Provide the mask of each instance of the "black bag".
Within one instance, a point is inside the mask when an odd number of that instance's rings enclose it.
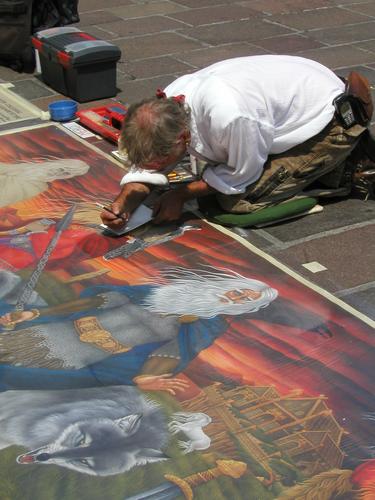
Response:
[[[23,72],[32,73],[35,68],[35,54],[31,42],[31,37],[32,33],[44,29],[70,24],[79,21],[78,11],[77,10],[78,0],[0,0],[0,65],[8,66],[19,72]]]
[[[13,69],[20,72],[33,72],[35,67],[35,54],[31,42],[31,28],[32,6],[33,0],[0,0],[0,64],[11,67]]]
[[[68,24],[79,22],[79,18],[77,9],[78,1],[76,0],[35,0],[34,2],[32,20],[33,32],[49,28],[60,26],[64,26]]]

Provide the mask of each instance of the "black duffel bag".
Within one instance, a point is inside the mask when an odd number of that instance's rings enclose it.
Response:
[[[0,0],[0,64],[11,67],[13,69],[20,72],[33,72],[35,65],[35,56],[30,37],[31,33],[32,6],[33,0]]]
[[[19,72],[33,72],[35,68],[35,54],[31,44],[31,34],[40,30],[74,23],[79,21],[78,11],[77,10],[78,0],[0,0],[0,65],[8,66]]]

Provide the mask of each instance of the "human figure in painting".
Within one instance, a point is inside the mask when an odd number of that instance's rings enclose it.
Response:
[[[89,165],[82,160],[72,159],[55,159],[57,160],[37,161],[26,161],[12,164],[0,163],[0,208],[25,200],[29,199],[39,194],[48,189],[48,183],[58,180],[67,179],[86,174],[89,169]]]
[[[65,370],[57,371],[34,368],[0,366],[0,384],[5,388],[60,388],[89,387],[98,385],[135,384],[146,390],[168,390],[172,393],[177,389],[183,389],[183,382],[169,376],[183,370],[200,351],[210,346],[228,327],[225,317],[256,313],[276,299],[277,291],[261,281],[247,278],[230,271],[199,271],[176,269],[168,272],[157,283],[134,286],[97,286],[86,290],[79,299],[50,307],[35,307],[21,311],[5,312],[12,310],[11,304],[5,305],[0,321],[4,328],[20,327],[28,329],[28,335],[34,331],[36,336],[35,343],[49,347],[49,356],[62,358]]]

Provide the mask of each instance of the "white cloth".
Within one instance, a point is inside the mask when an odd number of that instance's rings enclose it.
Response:
[[[237,58],[219,62],[197,72],[180,77],[169,85],[165,90],[168,96],[184,94],[191,109],[191,152],[215,165],[204,170],[203,179],[210,185],[223,194],[236,194],[244,192],[247,186],[259,179],[262,173],[264,164],[270,154],[282,153],[316,135],[330,122],[334,114],[333,99],[344,91],[344,84],[331,70],[312,60],[291,56],[267,55]]]
[[[147,170],[139,168],[133,165],[130,169],[128,173],[123,176],[120,182],[120,187],[128,183],[137,182],[148,184],[164,186],[162,185],[168,185],[169,182],[167,176],[161,173],[154,170]]]

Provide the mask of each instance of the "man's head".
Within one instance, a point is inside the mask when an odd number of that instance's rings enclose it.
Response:
[[[161,314],[194,315],[203,318],[210,318],[221,314],[228,315],[240,315],[255,312],[262,308],[267,307],[278,295],[277,291],[261,281],[244,277],[232,271],[218,269],[213,271],[201,270],[188,270],[180,268],[176,268],[164,274],[165,282],[152,291],[145,301],[145,305],[149,310]]]
[[[184,156],[190,137],[190,113],[188,107],[183,103],[171,98],[155,98],[144,100],[129,107],[128,113],[120,136],[119,145],[120,150],[126,150],[130,162],[142,168],[153,170],[161,170],[178,161]]]

